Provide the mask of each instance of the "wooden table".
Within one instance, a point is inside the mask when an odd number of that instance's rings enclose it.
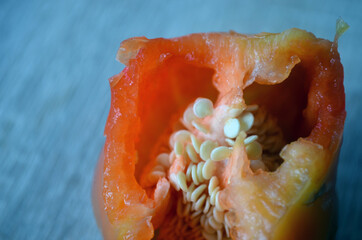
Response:
[[[109,109],[110,96],[107,78],[121,71],[122,65],[114,60],[120,41],[133,36],[170,37],[196,32],[223,31],[233,30],[245,33],[255,33],[263,31],[277,32],[293,27],[306,29],[323,38],[333,39],[336,19],[341,16],[352,26],[341,39],[339,48],[345,69],[345,82],[348,114],[339,167],[337,188],[340,202],[338,239],[362,239],[362,132],[361,122],[362,116],[361,77],[362,1],[331,1],[327,4],[313,0],[305,1],[182,1],[106,1],[64,0],[60,1],[42,0],[27,0],[19,1],[1,0],[0,5],[0,239],[102,239],[93,217],[90,194],[94,168],[104,140],[102,133]]]

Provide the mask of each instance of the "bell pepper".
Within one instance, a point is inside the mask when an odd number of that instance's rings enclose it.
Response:
[[[116,58],[125,65],[123,71],[110,79],[111,93],[111,106],[105,129],[106,141],[96,172],[93,193],[93,205],[98,224],[106,239],[199,239],[203,238],[212,239],[230,238],[235,239],[326,239],[334,234],[336,219],[335,173],[346,113],[343,80],[343,69],[337,49],[338,36],[347,28],[343,21],[338,23],[337,36],[333,42],[317,38],[311,33],[298,29],[291,29],[278,34],[268,33],[245,35],[233,32],[193,34],[172,39],[136,37],[123,41]],[[263,133],[259,128],[267,128]]]

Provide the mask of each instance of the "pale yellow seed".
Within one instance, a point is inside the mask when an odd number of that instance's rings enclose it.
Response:
[[[179,171],[177,175],[177,182],[181,189],[186,192],[187,191],[186,176],[184,172],[180,171]]]
[[[194,190],[196,186],[193,182],[188,188],[188,193],[187,191],[186,197],[188,201],[191,201],[191,195]]]
[[[191,220],[192,219],[198,216],[203,212],[201,211],[197,211],[193,212],[190,216]]]
[[[208,216],[207,218],[206,216],[205,221],[204,228],[205,232],[211,234],[215,233],[215,229],[213,229],[210,225]]]
[[[216,169],[216,165],[215,162],[214,162],[210,160],[207,161],[206,161],[203,167],[202,171],[202,175],[204,179],[208,180],[213,176]]]
[[[206,134],[209,132],[209,129],[204,125],[195,121],[192,121],[192,125],[198,130],[203,133]]]
[[[240,115],[243,111],[242,109],[238,108],[232,108],[230,109],[229,109],[227,114],[230,118],[234,118]]]
[[[219,196],[220,192],[217,192],[216,196],[215,197],[215,208],[219,211],[224,211],[224,210],[219,201]]]
[[[200,151],[200,147],[201,143],[200,142],[196,137],[196,136],[192,134],[191,137],[191,141],[194,148],[197,154],[198,153],[199,155]]]
[[[217,240],[222,240],[223,236],[223,234],[222,230],[217,230]]]
[[[193,164],[191,173],[192,179],[195,185],[199,185],[199,181],[197,177],[197,167],[198,166],[194,165]]]
[[[197,176],[199,181],[201,182],[205,181],[205,180],[203,176],[203,170],[205,163],[206,162],[202,162],[198,164],[197,167]]]
[[[180,130],[176,132],[170,137],[170,146],[173,146],[175,142],[180,141],[182,143],[189,141],[190,141],[190,139],[191,133],[189,131],[185,130]]]
[[[215,188],[219,185],[219,181],[217,177],[215,176],[214,176],[210,179],[209,183],[208,190],[209,195],[211,195],[211,194]]]
[[[203,237],[207,240],[215,240],[214,233],[215,232],[209,225],[208,228],[204,228],[204,230],[202,232]]]
[[[241,127],[239,120],[235,118],[232,118],[227,120],[224,126],[224,135],[229,138],[236,138],[238,135],[240,131]]]
[[[210,157],[210,155],[212,151],[216,146],[217,148],[217,143],[214,142],[210,140],[207,140],[203,142],[200,147],[200,156],[202,160],[207,161]]]
[[[211,160],[216,161],[220,161],[225,159],[229,157],[232,152],[232,148],[227,147],[223,146],[219,146],[221,147],[215,147],[217,148],[213,149],[210,156]]]
[[[197,118],[194,113],[193,110],[193,109],[194,108],[190,107],[186,109],[183,115],[184,124],[185,123],[189,125],[191,125],[192,121],[196,120]]]
[[[176,141],[174,145],[174,151],[176,155],[177,156],[181,156],[183,152],[183,145],[180,141]]]
[[[215,205],[216,195],[219,191],[220,187],[219,186],[215,188],[210,195],[210,204],[214,206]]]
[[[212,115],[213,109],[213,105],[212,101],[206,98],[198,98],[195,102],[193,106],[193,111],[196,117],[197,116],[199,118],[204,118],[204,117]]]
[[[191,201],[194,202],[195,202],[207,187],[206,184],[203,184],[199,186],[192,192],[191,197]]]
[[[257,169],[261,169],[265,171],[267,170],[267,169],[264,163],[260,160],[250,160],[250,168],[254,171],[259,170]]]
[[[210,197],[208,196],[206,200],[205,207],[204,205],[203,213],[205,214],[209,211],[210,207]]]
[[[226,235],[229,239],[230,235],[229,230],[229,226],[226,214],[224,214],[224,227],[226,234]]]
[[[169,158],[170,158],[169,154],[165,153],[163,153],[159,154],[156,158],[156,161],[160,164],[167,168],[171,167],[170,166],[170,163]]]
[[[257,160],[261,158],[262,152],[262,148],[261,144],[256,141],[255,141],[247,145],[246,146],[246,150],[248,158],[253,160]]]
[[[200,223],[203,228],[204,228],[205,224],[205,220],[206,216],[203,214],[200,219]]]
[[[198,210],[202,211],[202,207],[205,202],[207,197],[206,198],[206,194],[204,194],[196,201],[195,206],[195,210],[198,211],[200,211]]]
[[[239,119],[240,123],[240,129],[243,131],[247,131],[252,127],[254,122],[254,118],[253,114],[249,112],[244,112],[246,113],[243,113]]]
[[[247,145],[253,142],[258,139],[258,136],[256,135],[252,135],[244,139],[244,144]]]
[[[222,224],[217,222],[214,218],[215,217],[210,217],[208,220],[211,227],[216,230],[221,230],[223,226]]]
[[[186,149],[186,151],[191,161],[195,163],[199,162],[199,159],[197,153],[196,154],[195,150],[191,144],[187,144]]]
[[[186,174],[186,179],[189,183],[192,179],[191,174],[192,170],[192,166],[194,165],[190,164],[187,169]]]
[[[222,223],[223,223],[224,219],[224,213],[223,211],[219,211],[216,207],[213,209],[213,216],[217,222]]]
[[[235,141],[227,138],[225,139],[226,143],[228,143],[229,146],[233,147],[235,143]]]

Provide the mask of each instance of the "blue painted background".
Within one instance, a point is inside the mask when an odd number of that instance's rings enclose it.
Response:
[[[90,198],[93,171],[104,140],[102,133],[111,101],[107,78],[121,71],[122,65],[114,60],[120,42],[126,38],[143,35],[150,38],[178,36],[195,32],[226,31],[233,30],[244,33],[277,32],[293,27],[305,29],[314,33],[319,37],[333,39],[336,19],[341,16],[352,26],[340,40],[339,48],[345,69],[345,82],[348,114],[338,173],[337,189],[340,202],[338,239],[362,239],[362,129],[361,125],[362,113],[361,81],[362,71],[362,48],[360,43],[362,38],[362,1],[290,1],[286,0],[270,1],[143,1],[29,0],[18,1],[0,0],[0,239],[102,239],[93,217]]]

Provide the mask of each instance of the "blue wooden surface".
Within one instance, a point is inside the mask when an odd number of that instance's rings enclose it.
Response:
[[[362,1],[285,1],[182,1],[135,1],[33,0],[14,1],[0,0],[0,7],[0,239],[102,239],[93,217],[90,198],[93,171],[104,140],[102,133],[109,108],[110,96],[107,78],[121,71],[122,66],[114,60],[119,43],[124,39],[135,36],[160,37],[172,37],[195,32],[222,31],[234,30],[242,33],[277,32],[293,27],[306,29],[323,38],[333,39],[336,18],[341,16],[352,26],[341,39],[339,48],[345,69],[345,81],[348,114],[338,173],[337,189],[340,203],[338,239],[362,239],[362,128],[360,123],[362,118],[361,75]]]

